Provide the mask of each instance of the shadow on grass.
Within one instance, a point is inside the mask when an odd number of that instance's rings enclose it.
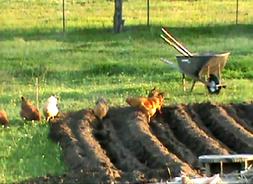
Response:
[[[32,29],[21,29],[17,28],[9,29],[5,29],[0,31],[0,41],[11,40],[17,37],[21,37],[25,40],[55,40],[64,42],[88,41],[93,42],[111,40],[117,39],[122,40],[129,39],[129,35],[134,39],[143,39],[147,40],[159,38],[161,31],[162,26],[155,25],[148,27],[145,25],[137,25],[135,26],[126,26],[123,32],[119,34],[113,33],[113,30],[109,28],[85,28],[81,29],[69,28],[64,35],[62,31],[57,28],[53,29],[40,29],[36,28]],[[180,38],[180,35],[184,37],[199,37],[203,36],[208,37],[224,37],[222,36],[231,37],[235,37],[242,36],[252,38],[253,32],[252,34],[253,24],[240,24],[238,25],[216,25],[193,27],[171,27],[168,25],[163,25],[171,31],[176,37]]]
[[[12,74],[15,78],[21,82],[28,81],[37,77],[44,81],[70,81],[71,84],[78,83],[83,83],[84,81],[89,82],[94,82],[95,78],[97,82],[103,83],[108,80],[113,81],[117,80],[118,77],[125,78],[138,77],[156,80],[157,76],[159,76],[159,80],[163,80],[163,76],[168,76],[170,81],[178,80],[177,75],[175,78],[175,73],[179,73],[171,68],[166,66],[162,67],[158,65],[138,65],[130,63],[119,62],[117,63],[107,63],[93,64],[89,67],[83,67],[78,70],[61,71],[57,71],[51,70],[48,66],[42,65],[35,65],[32,67],[27,66],[23,68],[21,73],[20,70],[13,70]]]
[[[34,29],[21,29],[15,28],[8,30],[0,30],[0,41],[11,40],[21,36],[24,40],[33,40],[37,41],[44,40],[55,40],[60,42],[75,43],[74,47],[58,48],[49,52],[56,52],[60,55],[69,51],[69,55],[77,51],[83,54],[89,52],[89,56],[81,66],[79,70],[75,71],[71,70],[66,72],[57,71],[53,71],[47,63],[33,63],[33,61],[27,62],[24,64],[21,62],[13,62],[23,59],[18,57],[10,55],[2,56],[4,60],[8,61],[17,70],[12,70],[10,73],[17,79],[22,81],[37,77],[47,80],[58,80],[71,81],[75,80],[80,81],[87,77],[94,78],[98,76],[111,76],[116,77],[121,75],[130,76],[143,77],[156,80],[155,75],[160,75],[161,77],[159,80],[166,81],[166,79],[162,77],[172,71],[166,66],[164,67],[158,64],[150,63],[140,64],[137,62],[127,62],[128,56],[132,54],[132,50],[134,50],[129,44],[134,44],[127,41],[134,40],[144,45],[146,43],[162,42],[159,38],[161,31],[161,26],[150,26],[149,28],[145,25],[141,25],[137,26],[126,26],[123,32],[119,34],[114,34],[110,28],[97,28],[69,29],[64,36],[59,29],[46,29],[42,30]],[[253,25],[222,25],[195,27],[173,27],[165,26],[178,38],[188,39],[192,42],[199,40],[203,40],[203,38],[217,38],[221,37],[221,41],[228,38],[235,38],[242,37],[252,39],[253,35]],[[229,63],[227,64],[234,70],[238,70],[238,68],[242,68],[246,70],[242,73],[243,77],[253,77],[250,73],[250,68],[246,64],[237,62],[234,66]],[[141,49],[136,53],[134,53],[137,61],[151,58],[150,55],[149,50]],[[89,57],[93,57],[102,62],[87,63]],[[104,42],[100,48],[100,50],[96,50],[98,47],[92,43],[98,43],[100,42]],[[157,60],[159,60],[159,48],[156,48],[158,53],[157,56]],[[240,54],[245,54],[249,51],[240,51]],[[103,59],[111,60],[109,62],[103,62]],[[173,80],[174,75],[170,76],[169,80]],[[100,54],[100,52],[107,52],[104,54]],[[107,56],[113,57],[108,59]],[[127,61],[125,62],[117,62],[120,61]],[[128,42],[128,45],[124,44]],[[155,53],[151,55],[153,57]],[[96,55],[101,57],[95,57]]]

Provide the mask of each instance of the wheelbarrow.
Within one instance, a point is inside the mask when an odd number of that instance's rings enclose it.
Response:
[[[230,52],[212,53],[211,52],[205,53],[192,53],[179,42],[167,31],[163,27],[162,31],[166,34],[167,38],[161,35],[161,37],[183,55],[177,56],[176,57],[178,65],[175,64],[175,63],[162,58],[160,59],[164,62],[171,65],[179,70],[182,74],[182,78],[183,88],[185,92],[185,77],[187,76],[194,80],[193,81],[190,91],[194,90],[195,83],[198,81],[202,82],[207,88],[210,94],[218,94],[222,88],[226,88],[226,85],[221,83],[221,72],[225,66],[229,56]]]

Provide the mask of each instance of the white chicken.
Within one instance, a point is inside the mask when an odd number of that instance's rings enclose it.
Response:
[[[56,97],[54,96],[50,96],[47,100],[47,101],[44,106],[43,111],[45,117],[47,122],[52,118],[54,118],[58,115],[59,111],[58,107],[57,106],[58,101]]]

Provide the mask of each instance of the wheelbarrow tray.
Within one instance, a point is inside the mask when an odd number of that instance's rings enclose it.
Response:
[[[229,52],[224,52],[222,53],[205,53],[199,54],[197,53],[190,57],[184,56],[176,56],[179,68],[182,73],[187,75],[194,79],[195,80],[199,80],[203,82],[204,82],[205,78],[205,76],[210,76],[208,75],[213,74],[216,76],[220,77],[221,72],[226,64],[227,60],[228,60]]]

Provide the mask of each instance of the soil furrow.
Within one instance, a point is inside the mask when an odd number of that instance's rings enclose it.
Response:
[[[106,152],[113,164],[118,168],[124,172],[123,180],[127,181],[126,180],[134,182],[145,180],[144,176],[148,170],[148,169],[144,164],[140,163],[138,159],[126,148],[124,146],[118,136],[116,132],[109,119],[107,119],[102,122],[103,121],[97,121],[97,123],[94,129],[94,133],[96,138],[99,142],[102,147]]]
[[[247,116],[243,116],[237,115],[240,113],[237,113],[235,108],[231,105],[222,105],[222,107],[226,112],[228,115],[229,116],[235,120],[237,124],[238,123],[239,124],[251,134],[253,134],[253,128],[252,124],[249,120],[248,118],[247,120]]]
[[[71,129],[66,122],[61,122],[63,123],[56,123],[52,124],[50,133],[50,137],[54,139],[52,140],[59,142],[61,147],[62,147],[64,158],[63,156],[65,163],[67,163],[69,165],[70,169],[75,169],[73,170],[80,168],[84,163],[85,162],[82,155],[83,151],[78,144],[78,141],[74,135]]]
[[[168,175],[174,176],[179,175],[181,170],[191,174],[195,173],[188,164],[183,162],[175,155],[169,152],[151,132],[148,125],[146,116],[138,110],[134,110],[133,108],[129,108],[128,111],[126,120],[124,116],[121,112],[114,113],[121,115],[122,119],[121,121],[118,121],[118,118],[114,119],[113,124],[116,129],[120,127],[118,134],[119,134],[122,141],[125,145],[127,147],[134,153],[141,163],[145,164],[151,169],[156,169],[157,171],[161,171],[160,176],[157,175],[158,178],[165,178],[170,176]],[[168,173],[168,168],[172,172]]]
[[[80,145],[79,141],[74,134],[70,126],[70,117],[59,119],[52,123],[50,127],[50,132],[49,136],[55,141],[60,143],[63,151],[63,156],[64,162],[68,165],[69,169],[68,173],[66,173],[62,182],[67,182],[83,183],[98,182],[102,180],[107,181],[106,173],[100,168],[95,168],[89,154],[87,154],[86,150]]]
[[[83,151],[81,155],[85,160],[85,164],[83,164],[84,171],[88,171],[92,170],[92,172],[97,172],[96,178],[102,181],[106,181],[110,182],[112,181],[119,180],[120,179],[121,171],[117,169],[107,156],[105,152],[100,145],[93,135],[93,130],[92,123],[96,122],[96,118],[92,112],[88,110],[82,110],[84,111],[80,111],[73,116],[68,119],[68,123],[70,126],[77,140],[80,147]]]
[[[166,115],[165,121],[166,121],[177,138],[179,140],[185,144],[190,150],[198,156],[208,154],[229,154],[229,151],[222,147],[222,146],[219,142],[214,139],[210,138],[205,132],[196,125],[189,116],[184,110],[183,106],[178,106],[164,109],[165,117]]]
[[[102,129],[97,129],[94,131],[97,139],[102,146],[107,152],[112,162],[119,168],[123,171],[127,171],[126,172],[138,169],[138,170],[142,170],[145,168],[144,165],[139,162],[132,154],[129,150],[124,147],[117,135],[114,128],[109,120],[103,122],[99,122],[104,124]]]
[[[244,119],[247,124],[253,129],[253,105],[252,103],[250,104],[245,103],[241,104],[233,104],[233,107],[236,111],[238,116],[242,119]]]
[[[82,110],[62,115],[50,123],[50,138],[60,143],[63,151],[63,156],[65,163],[69,166],[69,171],[61,178],[63,182],[70,183],[125,183],[129,182],[132,183],[149,182],[154,183],[180,175],[181,170],[188,175],[198,175],[196,169],[198,166],[198,156],[203,155],[218,154],[222,155],[238,153],[253,153],[253,112],[253,104],[233,104],[220,106],[208,103],[203,104],[183,105],[164,107],[162,115],[152,118],[151,124],[147,122],[147,118],[144,113],[135,108],[129,107],[111,107],[107,117],[101,121],[96,118],[92,110]]]
[[[197,156],[194,155],[190,149],[189,149],[175,137],[174,133],[171,131],[167,123],[165,123],[161,122],[156,119],[156,121],[151,122],[150,125],[152,132],[167,149],[171,152],[176,155],[182,160],[187,163],[193,168],[198,168],[200,167]]]
[[[214,135],[223,142],[229,147],[233,150],[234,150],[238,153],[253,153],[253,148],[252,143],[253,139],[253,135],[251,134],[234,121],[231,117],[229,117],[225,111],[221,108],[215,105],[209,103],[207,104],[199,104],[194,106],[194,108],[198,113],[205,124]]]
[[[218,142],[220,143],[218,144],[220,144],[222,148],[226,149],[230,154],[235,154],[236,152],[232,150],[224,144],[223,143],[223,142],[216,138],[212,133],[205,125],[202,121],[198,113],[194,110],[193,105],[186,105],[188,106],[184,106],[184,110],[185,110],[192,120],[193,121],[195,122],[197,126],[205,132],[208,136],[209,137],[213,139]]]

